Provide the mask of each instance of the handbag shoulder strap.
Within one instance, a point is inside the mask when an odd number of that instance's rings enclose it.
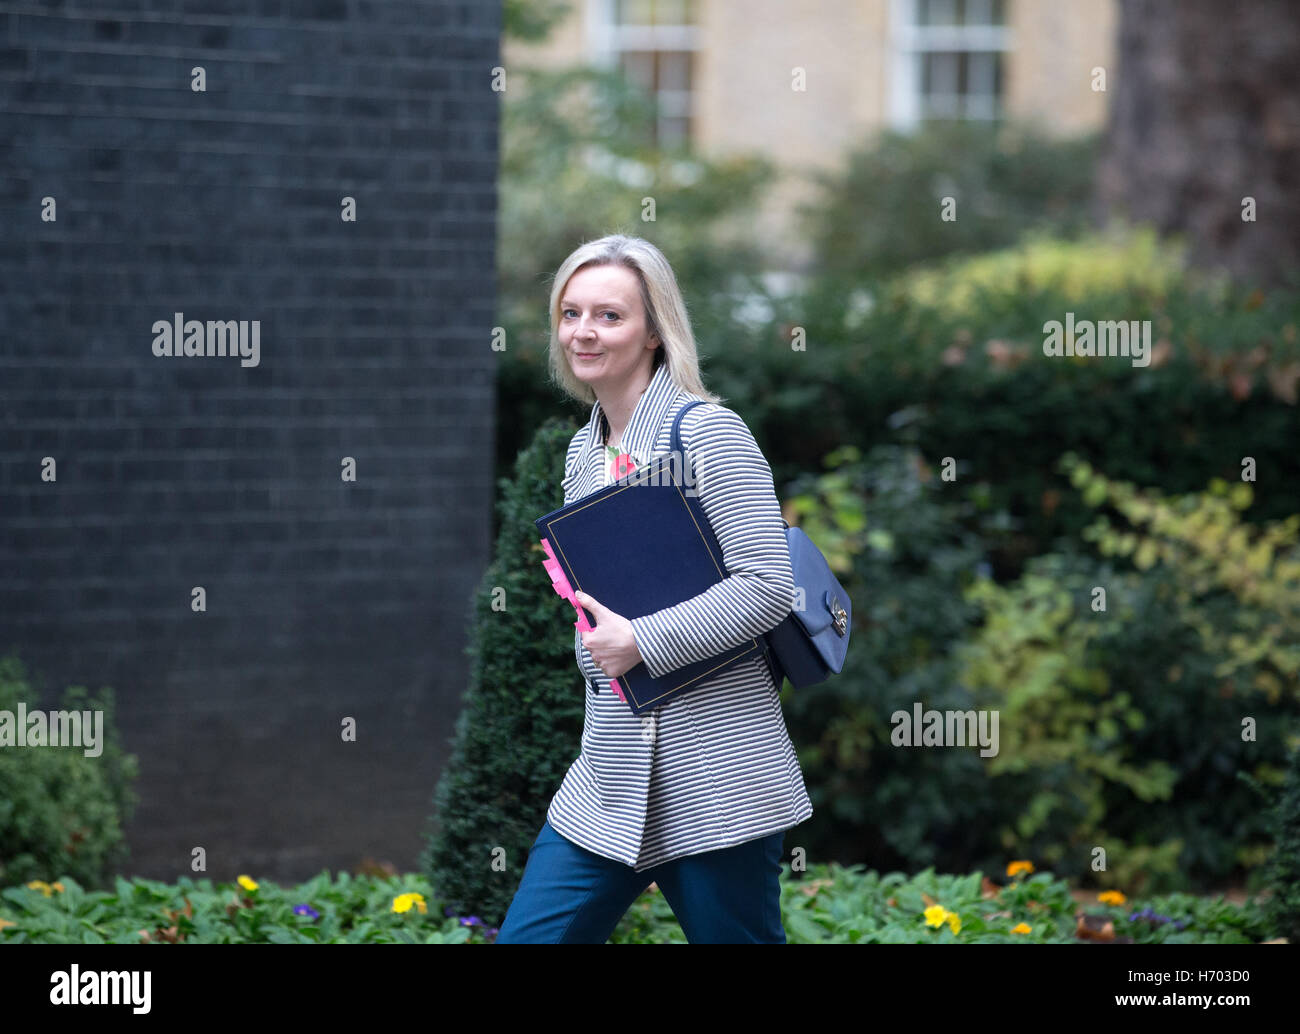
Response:
[[[673,453],[680,453],[683,451],[680,433],[680,425],[685,414],[694,406],[704,404],[704,400],[697,399],[688,402],[680,409],[675,418],[672,428],[670,446]]]
[[[704,404],[704,400],[696,400],[688,401],[679,411],[674,420],[671,435],[671,449],[676,454],[683,453],[680,432],[680,425],[685,414],[694,406]],[[782,515],[782,523],[787,531],[790,526]]]

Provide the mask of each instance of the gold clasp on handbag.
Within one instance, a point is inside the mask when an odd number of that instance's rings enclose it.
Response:
[[[833,622],[835,630],[840,637],[845,636],[847,629],[847,613],[837,599],[833,597],[831,609],[833,616]]]

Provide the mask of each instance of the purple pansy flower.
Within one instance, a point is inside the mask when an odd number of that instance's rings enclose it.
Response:
[[[1129,920],[1133,921],[1144,919],[1156,925],[1162,925],[1168,923],[1172,923],[1176,929],[1180,931],[1184,929],[1187,924],[1183,921],[1173,919],[1155,912],[1150,906],[1142,910],[1131,913]]]

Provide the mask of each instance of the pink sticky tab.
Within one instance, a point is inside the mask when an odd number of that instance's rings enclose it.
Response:
[[[585,612],[577,602],[575,593],[554,554],[551,544],[548,539],[542,538],[541,543],[547,558],[543,560],[543,565],[551,579],[553,588],[557,594],[569,601],[577,611],[578,619],[573,625],[580,630],[594,630],[587,618]],[[626,698],[617,679],[610,679],[610,689],[626,704]]]

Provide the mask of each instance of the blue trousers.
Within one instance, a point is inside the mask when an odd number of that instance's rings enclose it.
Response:
[[[780,832],[731,847],[679,858],[640,872],[626,865],[591,852],[563,837],[546,821],[532,847],[521,881],[494,943],[605,943],[626,911],[652,882],[657,883],[690,943],[787,943],[780,913],[780,878],[784,833]]]

